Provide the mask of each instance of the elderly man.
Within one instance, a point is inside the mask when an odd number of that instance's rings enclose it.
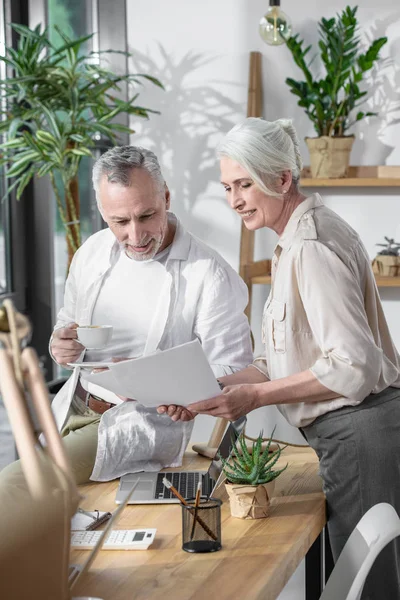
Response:
[[[252,360],[249,326],[244,311],[247,301],[247,289],[237,274],[219,255],[188,233],[169,210],[170,194],[162,175],[156,156],[148,150],[138,147],[126,146],[111,149],[96,162],[93,171],[93,182],[99,209],[109,228],[93,234],[75,254],[66,283],[64,305],[60,312],[50,343],[51,354],[57,363],[64,366],[79,359],[85,349],[77,340],[76,325],[105,324],[114,326],[112,342],[102,350],[86,350],[85,361],[96,361],[136,357],[158,350],[163,350],[198,338],[216,377],[232,373],[248,365]],[[106,402],[101,389],[82,389],[77,367],[68,381],[53,400],[53,410],[72,464],[77,482],[110,480],[131,471],[158,470],[163,467],[179,465],[190,436],[192,424],[181,420],[174,422],[164,415],[130,400],[117,405]],[[162,404],[162,385],[160,385],[160,404]]]

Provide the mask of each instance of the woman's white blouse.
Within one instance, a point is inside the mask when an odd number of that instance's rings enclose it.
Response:
[[[277,406],[290,423],[297,427],[308,425],[318,416],[346,405],[357,405],[371,393],[377,393],[389,386],[400,387],[400,357],[391,339],[368,255],[357,233],[335,213],[323,205],[320,195],[314,194],[299,205],[293,213],[275,249],[272,265],[272,287],[263,312],[263,341],[265,345],[265,357],[254,360],[254,364],[272,380],[278,379],[309,369],[324,386],[341,395],[334,400],[306,403],[286,404]]]

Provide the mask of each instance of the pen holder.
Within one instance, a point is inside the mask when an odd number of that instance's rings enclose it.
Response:
[[[221,500],[213,498],[201,498],[197,509],[195,506],[195,499],[191,499],[187,500],[187,505],[181,505],[182,509],[182,549],[188,552],[213,552],[221,549],[221,517],[220,508],[222,503]]]

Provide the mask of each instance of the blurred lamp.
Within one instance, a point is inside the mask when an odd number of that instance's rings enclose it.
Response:
[[[292,28],[291,22],[288,16],[280,9],[280,0],[270,0],[270,6],[266,14],[261,18],[259,28],[260,35],[264,42],[270,45],[280,45],[286,42],[284,41],[291,36]]]

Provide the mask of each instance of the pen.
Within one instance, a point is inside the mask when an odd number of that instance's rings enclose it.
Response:
[[[197,487],[196,495],[195,500],[194,510],[193,523],[191,532],[190,537],[190,541],[194,540],[193,539],[196,524],[197,518],[198,508],[200,501],[201,490],[202,486],[202,482],[200,481],[199,480]]]
[[[188,506],[188,504],[179,492],[165,476],[163,482],[164,486],[168,488],[180,501],[183,505]],[[204,531],[213,539],[216,541],[217,537],[212,531],[200,517],[196,516],[195,518],[199,524],[203,527]],[[193,515],[193,509],[191,508],[189,510]]]

